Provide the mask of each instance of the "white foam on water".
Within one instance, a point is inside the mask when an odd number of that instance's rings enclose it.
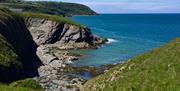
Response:
[[[68,64],[73,64],[74,62],[69,60],[64,63]]]
[[[114,42],[118,42],[120,41],[113,39],[109,38],[106,40],[108,40],[107,44],[109,44]]]

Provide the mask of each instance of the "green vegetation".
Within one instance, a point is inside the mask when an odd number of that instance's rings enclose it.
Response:
[[[50,15],[41,13],[37,13],[27,12],[23,12],[25,13],[21,13],[20,15],[25,18],[32,17],[32,18],[36,18],[47,19],[61,23],[66,23],[78,26],[79,27],[85,28],[84,27],[83,25],[82,27],[82,25],[72,21],[68,19],[61,16],[54,15]]]
[[[13,47],[6,41],[4,37],[2,37],[1,33],[0,36],[0,48],[1,46],[0,51],[0,81],[4,81],[5,79],[5,78],[9,77],[9,74],[13,74],[14,72],[14,76],[16,74],[20,74],[20,70],[22,69],[22,65],[17,54],[15,53]]]
[[[0,6],[8,7],[13,8],[19,9],[23,9],[23,11],[28,12],[45,13],[47,14],[60,15],[70,16],[75,15],[93,15],[97,14],[88,7],[84,5],[72,3],[59,2],[55,2],[41,1],[35,1],[37,2],[33,1],[22,1],[20,2],[12,2],[0,3]]]
[[[0,84],[0,91],[41,91],[43,90],[38,90],[29,88],[19,87],[13,87],[6,85]]]
[[[38,83],[34,80],[30,78],[26,79],[17,81],[14,82],[9,85],[5,84],[0,84],[0,91],[44,91]]]
[[[21,87],[35,89],[42,90],[42,88],[39,84],[39,83],[34,80],[30,78],[26,78],[28,79],[16,81],[10,84],[11,87]]]
[[[31,52],[34,46],[33,43],[34,43],[30,34],[26,27],[24,20],[24,19],[17,14],[12,12],[7,9],[3,8],[0,8],[0,82],[8,83],[15,80],[20,79],[23,77],[24,77],[23,74],[26,70],[27,69],[34,68],[33,64],[34,60],[31,60],[31,55],[33,55]]]
[[[170,43],[160,48],[155,49],[152,51],[139,56],[132,59],[128,61],[113,68],[106,73],[95,78],[89,81],[82,87],[82,91],[180,91],[180,38],[176,39]]]
[[[14,51],[13,47],[8,43],[4,37],[0,34],[0,48],[1,46],[0,51],[0,81],[2,82],[7,81],[4,79],[9,79],[9,81],[12,77],[13,79],[12,75],[15,76],[20,75],[20,70],[22,70],[22,65],[17,54]],[[29,79],[24,79],[26,80],[22,80],[11,83],[10,86],[2,84],[0,84],[0,91],[43,91],[41,87],[35,80]],[[37,90],[34,90],[35,89]]]
[[[21,72],[23,67],[19,57],[16,53],[14,47],[8,42],[7,41],[5,37],[0,34],[0,48],[1,46],[0,51],[0,81],[7,81],[7,79],[7,78],[11,75],[9,74],[12,74],[16,76],[19,76]],[[4,23],[7,23],[8,18],[11,18],[14,17],[9,14],[8,16],[7,12],[12,13],[5,9],[0,9],[0,33],[2,32],[3,34],[3,31],[6,31],[7,25]],[[11,78],[8,79],[9,80],[11,80]]]

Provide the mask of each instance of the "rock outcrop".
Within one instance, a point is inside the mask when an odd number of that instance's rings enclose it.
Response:
[[[36,78],[38,82],[43,86],[46,91],[79,91],[80,86],[81,86],[87,81],[80,77],[67,74],[68,72],[65,70],[63,70],[68,68],[68,66],[67,66],[69,61],[77,60],[79,58],[76,56],[74,56],[70,54],[67,50],[59,50],[58,48],[50,47],[49,47],[45,45],[40,45],[37,50],[37,54],[41,60],[43,64],[43,65],[38,68],[39,76],[40,77]]]
[[[0,50],[0,81],[11,81],[19,79],[26,77],[32,77],[36,76],[35,78],[43,87],[47,91],[78,91],[80,87],[84,84],[86,80],[76,74],[72,74],[69,70],[67,71],[70,62],[78,60],[81,55],[74,54],[69,51],[69,49],[94,48],[98,48],[107,41],[106,40],[97,36],[93,35],[89,29],[82,26],[79,26],[75,24],[66,22],[64,21],[58,22],[50,19],[44,18],[44,16],[52,17],[48,15],[44,15],[43,14],[43,18],[35,17],[36,16],[23,18],[17,14],[14,13],[5,9],[0,10],[0,44],[2,48]]]
[[[81,77],[75,75],[69,74],[69,70],[68,72],[64,69],[68,69],[70,63],[79,59],[79,56],[75,55],[68,51],[70,49],[94,48],[95,48],[99,47],[107,41],[107,40],[94,35],[91,33],[90,29],[80,26],[79,26],[64,22],[59,22],[48,19],[37,18],[33,17],[27,17],[26,20],[26,25],[38,47],[36,52],[38,56],[43,64],[43,65],[38,68],[39,76],[40,77],[36,78],[44,88],[48,91],[79,91],[79,88],[87,81]]]
[[[100,46],[102,44],[106,42],[106,40],[101,38],[97,36],[92,35],[90,29],[81,27],[74,25],[62,22],[61,23],[54,21],[45,19],[31,18],[27,18],[26,21],[27,26],[30,32],[33,37],[34,41],[39,45],[50,44],[54,44],[51,46],[55,46],[61,49],[67,49],[84,48],[96,48]]]

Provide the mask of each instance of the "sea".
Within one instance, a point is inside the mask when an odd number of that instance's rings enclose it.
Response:
[[[109,40],[105,45],[98,49],[78,50],[78,52],[84,55],[86,56],[81,58],[80,57],[79,61],[74,62],[73,65],[76,66],[88,66],[99,67],[103,65],[122,63],[136,56],[144,53],[164,45],[174,39],[178,37],[180,37],[180,14],[99,14],[101,15],[93,16],[75,16],[71,17],[72,20],[77,22],[90,28],[93,34],[106,38]]]

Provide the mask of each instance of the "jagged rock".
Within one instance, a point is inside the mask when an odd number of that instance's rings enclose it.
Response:
[[[42,62],[42,63],[47,65],[48,64],[54,60],[59,59],[53,55],[49,53],[49,49],[47,47],[43,46],[39,46],[37,49],[37,54],[40,59]]]
[[[49,64],[49,65],[54,68],[57,68],[66,67],[62,64],[64,63],[60,60],[55,60],[53,61]]]
[[[66,23],[64,23],[60,22],[60,23],[50,20],[45,19],[31,18],[27,18],[26,21],[27,22],[26,24],[34,40],[38,45],[47,44],[54,44],[54,46],[56,46],[62,49],[67,49],[84,48],[88,48],[97,47],[104,43],[105,43],[106,40],[101,38],[97,36],[92,35],[91,30],[87,28],[83,28],[78,26]]]
[[[71,75],[67,75],[64,73],[66,73],[64,69],[66,67],[67,63],[67,61],[71,61],[76,60],[79,58],[75,56],[74,56],[68,52],[63,50],[61,51],[56,48],[55,48],[51,46],[46,45],[42,45],[37,48],[37,54],[41,60],[44,65],[40,66],[38,69],[39,77],[37,78],[39,82],[46,91],[78,91],[80,86],[82,86],[82,85],[86,80],[83,79],[79,77],[76,77]]]
[[[42,77],[50,75],[53,69],[53,68],[47,65],[43,65],[45,66],[41,66],[38,68],[39,74],[39,76]]]
[[[73,55],[68,52],[68,51],[63,49],[69,49],[90,48],[96,48],[102,45],[106,40],[92,34],[90,30],[91,29],[81,27],[74,25],[66,23],[61,22],[57,22],[50,20],[46,19],[32,18],[26,18],[26,24],[33,38],[33,39],[36,43],[38,45],[37,52],[36,52],[43,64],[42,66],[38,68],[39,75],[38,80],[42,86],[46,91],[79,91],[80,86],[81,86],[87,81],[83,79],[83,78],[72,75],[68,75],[65,69],[68,69],[65,67],[68,67],[67,64],[79,59],[78,55]]]
[[[8,11],[4,12],[4,10],[0,10],[1,12],[0,14],[3,21],[0,21],[0,36],[3,46],[7,46],[13,54],[10,54],[10,52],[6,52],[11,56],[15,55],[12,60],[11,58],[6,62],[12,67],[5,68],[0,65],[0,74],[1,80],[10,80],[19,79],[22,73],[20,72],[25,70],[29,71],[22,76],[23,78],[27,75],[31,77],[34,76],[40,76],[35,78],[43,87],[47,91],[77,91],[82,84],[86,81],[81,77],[76,76],[68,74],[64,69],[66,69],[69,62],[77,60],[79,56],[70,54],[67,50],[60,50],[63,49],[67,49],[90,48],[95,48],[101,45],[104,41],[102,38],[92,35],[90,29],[63,22],[57,22],[50,20],[46,19],[32,18],[26,18],[24,23],[24,18],[21,17]],[[7,60],[6,56],[4,49],[2,52],[5,57],[2,61]],[[8,12],[13,14],[9,16]],[[13,73],[14,77],[10,77]],[[4,43],[4,41],[7,42],[8,43]],[[53,48],[57,48],[53,50]],[[16,65],[20,65],[19,67]],[[21,68],[25,68],[24,70]],[[17,62],[16,64],[15,59]]]

